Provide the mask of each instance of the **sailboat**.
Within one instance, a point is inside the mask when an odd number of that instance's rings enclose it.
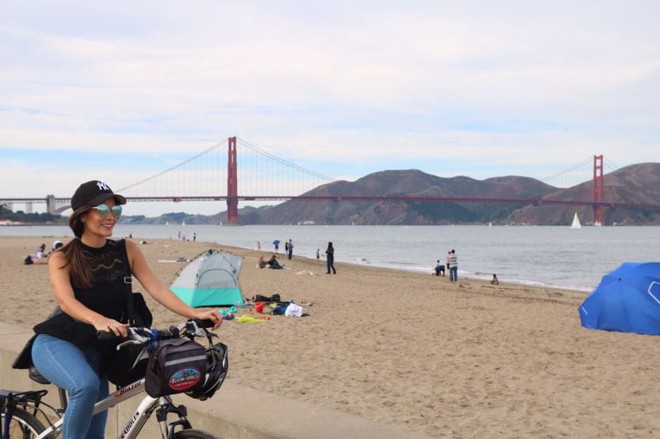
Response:
[[[574,215],[573,220],[571,226],[572,229],[580,229],[581,227],[577,212]]]

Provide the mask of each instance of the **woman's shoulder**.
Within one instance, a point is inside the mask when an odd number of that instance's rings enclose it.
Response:
[[[61,251],[57,251],[53,253],[48,257],[48,264],[56,264],[59,266],[58,267],[63,265],[66,261],[66,259],[65,254]]]
[[[138,246],[133,240],[129,239],[122,239],[121,241],[126,248],[129,249],[134,250],[132,249],[140,248]]]

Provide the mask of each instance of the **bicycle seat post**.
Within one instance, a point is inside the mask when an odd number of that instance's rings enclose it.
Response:
[[[68,401],[67,398],[66,390],[62,388],[58,387],[58,393],[60,402],[60,406],[63,412],[66,410]]]

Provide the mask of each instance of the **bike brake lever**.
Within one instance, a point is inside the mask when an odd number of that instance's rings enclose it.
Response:
[[[117,347],[117,352],[125,346],[132,345],[142,345],[148,343],[151,339],[151,331],[147,328],[128,328],[130,339],[122,342]]]
[[[128,329],[132,339],[137,340],[141,342],[145,342],[150,341],[153,336],[151,329],[147,328],[133,327]]]
[[[130,345],[140,345],[145,343],[137,340],[128,340],[118,344],[116,350],[118,351],[124,347]]]

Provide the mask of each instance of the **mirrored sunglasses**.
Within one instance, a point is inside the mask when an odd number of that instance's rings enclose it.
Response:
[[[100,204],[92,208],[97,211],[101,218],[105,218],[110,212],[115,218],[119,218],[122,212],[122,205],[117,205],[110,207],[105,204]]]

